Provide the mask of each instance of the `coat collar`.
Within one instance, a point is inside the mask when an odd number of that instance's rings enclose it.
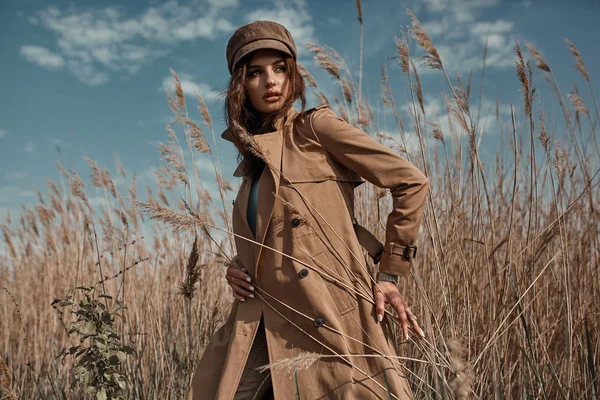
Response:
[[[281,130],[283,127],[285,125],[292,122],[296,117],[299,113],[291,106],[286,115],[279,119],[274,122],[274,126],[275,130]],[[230,142],[234,143],[233,135],[233,131],[229,126],[221,135],[222,138]]]

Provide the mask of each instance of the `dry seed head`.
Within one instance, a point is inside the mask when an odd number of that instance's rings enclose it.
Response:
[[[301,221],[309,227],[311,227],[310,221],[305,214],[298,209],[295,205],[287,201],[282,197],[278,195],[273,192],[271,192],[274,197],[275,197],[276,201],[279,201],[283,206],[291,211],[294,215],[299,216]]]
[[[541,54],[531,43],[527,42],[525,43],[528,49],[530,54],[535,60],[537,64],[536,66],[540,69],[547,72],[551,72],[550,66],[547,63],[544,59]]]
[[[7,400],[16,400],[17,398],[13,391],[11,385],[12,387],[11,373],[6,364],[0,359],[0,398]]]
[[[394,36],[394,40],[396,44],[399,56],[399,63],[404,74],[408,75],[410,66],[410,54],[408,45],[406,37],[399,38]]]
[[[196,284],[200,281],[201,271],[201,267],[199,267],[199,254],[197,242],[197,235],[195,235],[193,245],[191,250],[187,261],[186,268],[185,277],[183,281],[180,285],[180,293],[185,297],[191,300],[194,296],[196,289]]]
[[[128,189],[128,193],[130,200],[136,200],[137,198],[137,181],[135,173],[134,175]]]
[[[252,136],[237,122],[234,119],[232,122],[232,127],[238,132],[238,136],[244,149],[248,151],[249,153],[262,160],[270,169],[274,170],[274,167],[268,158],[264,155],[262,150],[260,146]]]
[[[193,147],[197,150],[202,153],[206,153],[210,152],[210,148],[202,131],[198,125],[191,119],[188,118],[184,121],[189,128],[189,132],[191,140]]]
[[[294,357],[282,359],[274,363],[268,364],[257,368],[258,372],[263,372],[269,369],[273,371],[280,371],[286,373],[293,373],[294,371],[298,371],[307,369],[314,363],[319,360],[320,356],[319,354],[310,352],[306,352]]]
[[[328,99],[323,92],[320,91],[316,93],[316,96],[319,101],[320,105],[330,105],[330,103]]]
[[[56,162],[56,165],[59,170],[61,174],[65,179],[70,180],[70,176],[68,172],[60,162]]]
[[[180,113],[174,98],[173,97],[169,91],[166,92],[169,104],[170,107],[174,114],[175,114],[176,120],[179,120],[181,117]]]
[[[565,41],[569,48],[569,49],[576,59],[576,69],[583,75],[585,80],[589,83],[590,83],[590,78],[582,58],[581,55],[578,50],[572,42],[565,38]]]
[[[114,162],[116,168],[119,174],[125,178],[127,178],[127,176],[126,172],[120,159],[118,156],[116,156]]]
[[[368,103],[362,101],[359,105],[358,110],[359,112],[358,123],[363,126],[370,126],[371,122],[374,118],[372,111]]]
[[[200,111],[203,118],[205,124],[211,129],[213,128],[212,124],[212,120],[209,112],[205,102],[203,98],[200,94],[196,92],[196,95],[199,102],[198,109]]]
[[[336,104],[338,113],[341,117],[343,119],[348,123],[349,123],[349,118],[346,107],[342,104],[337,97],[334,97],[334,103]]]
[[[414,88],[417,99],[421,109],[422,113],[425,114],[423,96],[421,84],[420,80],[419,75],[413,62],[411,60],[411,63],[415,80],[414,84]]]
[[[393,102],[393,98],[390,85],[389,84],[389,80],[387,72],[385,66],[382,66],[382,74],[381,93],[381,97],[383,102],[385,106],[392,108],[394,107]]]
[[[589,116],[589,111],[582,100],[576,92],[572,93],[567,94],[567,96],[572,102],[575,108],[576,112],[584,114]]]
[[[339,61],[334,60],[334,58],[329,54],[325,48],[319,45],[312,43],[308,43],[307,46],[311,52],[315,53],[314,59],[317,64],[323,69],[339,80],[341,79],[340,70],[341,65]]]
[[[129,226],[126,215],[122,210],[116,209],[118,210],[115,210],[119,217],[123,225],[127,228],[129,227]]]
[[[1,227],[6,245],[12,258],[15,259],[17,255],[16,250],[13,243],[11,238],[13,235],[12,231],[10,230],[8,226],[3,224]]]
[[[411,17],[412,21],[412,29],[414,33],[416,39],[420,46],[424,48],[429,54],[429,55],[423,57],[425,64],[434,69],[442,69],[443,67],[442,62],[437,50],[434,45],[432,41],[428,35],[424,30],[420,22],[412,12],[407,8],[407,14]]]
[[[232,191],[233,189],[232,185],[230,183],[226,178],[221,175],[218,175],[219,179],[218,182],[220,182],[221,189],[224,191]]]
[[[549,137],[545,123],[545,114],[542,108],[540,110],[539,127],[540,133],[538,137],[545,151],[548,152],[549,150],[550,137]]]
[[[89,202],[87,197],[84,191],[84,186],[83,182],[79,176],[76,172],[71,170],[72,177],[70,180],[70,187],[72,195],[79,198],[89,207]]]
[[[457,398],[463,400],[469,397],[470,390],[473,379],[473,373],[470,364],[465,360],[466,352],[458,340],[454,338],[447,341],[452,370],[453,370],[456,375],[451,381],[450,386],[453,390]]]
[[[352,93],[351,86],[347,79],[342,77],[341,81],[342,91],[345,99],[347,103],[352,103]]]
[[[362,8],[361,4],[361,0],[356,0],[356,3],[358,15],[358,19],[361,25],[363,23]]]
[[[171,140],[176,141],[177,139],[177,135],[175,131],[173,129],[171,125],[173,123],[166,125],[165,129],[166,129],[168,135]]]
[[[375,135],[378,138],[384,140],[388,140],[393,141],[394,139],[390,136],[386,134],[380,132],[376,132]]]
[[[167,207],[156,204],[153,204],[149,202],[143,202],[135,200],[133,203],[152,219],[163,223],[171,227],[174,232],[182,232],[188,230],[193,230],[202,226],[205,223],[196,215],[187,215],[179,213]]]
[[[440,125],[438,121],[427,121],[427,123],[431,125],[433,128],[432,130],[432,134],[433,138],[443,143],[444,143],[444,139],[443,134],[441,130]]]
[[[555,141],[554,146],[555,150],[553,159],[552,163],[554,167],[557,172],[558,176],[562,178],[567,165],[567,154],[558,141]]]
[[[179,106],[181,110],[185,110],[186,109],[185,102],[185,98],[183,90],[181,84],[181,82],[177,74],[171,69],[169,69],[174,79],[175,83],[175,92],[177,97],[177,101]]]
[[[99,168],[96,162],[89,158],[85,157],[86,162],[92,170],[92,180],[91,184],[95,187],[100,188],[105,188],[109,190],[113,197],[117,198],[116,188],[108,170],[105,168]]]
[[[160,187],[159,186],[158,195],[159,199],[163,202],[164,205],[168,206],[170,205],[168,200],[162,188]]]
[[[525,63],[523,55],[519,44],[515,39],[515,51],[517,55],[516,68],[517,66],[517,75],[521,84],[523,88],[525,108],[525,112],[527,116],[531,115],[533,99],[532,96],[533,89],[532,88],[532,75],[531,68],[529,62]],[[530,73],[528,79],[527,72],[528,69]]]
[[[299,71],[301,75],[306,81],[309,87],[312,87],[317,88],[317,84],[315,79],[314,78],[308,71],[304,66],[304,65],[299,62],[297,62],[297,66]]]
[[[168,142],[168,145],[161,142],[159,145],[159,151],[163,157],[161,159],[167,162],[167,168],[168,174],[172,177],[185,184],[189,186],[189,181],[187,176],[187,172],[185,165],[183,154],[177,150],[175,142]]]

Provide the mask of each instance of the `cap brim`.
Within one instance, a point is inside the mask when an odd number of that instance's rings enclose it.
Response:
[[[280,51],[293,57],[293,55],[287,46],[283,43],[277,40],[269,39],[261,39],[256,41],[249,43],[242,47],[237,51],[236,56],[232,65],[231,70],[233,71],[240,60],[244,57],[253,52],[257,50],[264,49],[274,49]]]

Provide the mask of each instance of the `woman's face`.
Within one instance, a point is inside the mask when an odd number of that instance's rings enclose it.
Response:
[[[252,54],[249,62],[247,68],[246,82],[245,87],[252,106],[262,115],[275,113],[281,109],[287,99],[289,88],[289,75],[284,60],[283,53],[275,50],[267,49],[259,50]]]

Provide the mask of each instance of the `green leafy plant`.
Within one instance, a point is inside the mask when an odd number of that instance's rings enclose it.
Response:
[[[52,302],[52,306],[63,316],[63,312],[59,308],[71,307],[70,312],[77,317],[68,331],[69,336],[76,335],[79,339],[79,344],[68,349],[63,349],[57,358],[61,358],[63,362],[67,357],[71,356],[75,358],[76,362],[72,370],[73,376],[72,389],[79,385],[85,394],[95,396],[96,400],[117,399],[123,399],[127,397],[127,384],[126,375],[122,372],[124,364],[128,356],[135,356],[135,350],[131,347],[123,344],[115,326],[115,320],[119,318],[124,321],[123,311],[125,307],[117,299],[113,308],[109,308],[109,302],[113,301],[112,297],[104,294],[96,295],[95,289],[91,287],[78,287],[83,293],[82,298],[76,303],[71,292],[64,300],[57,299]]]

